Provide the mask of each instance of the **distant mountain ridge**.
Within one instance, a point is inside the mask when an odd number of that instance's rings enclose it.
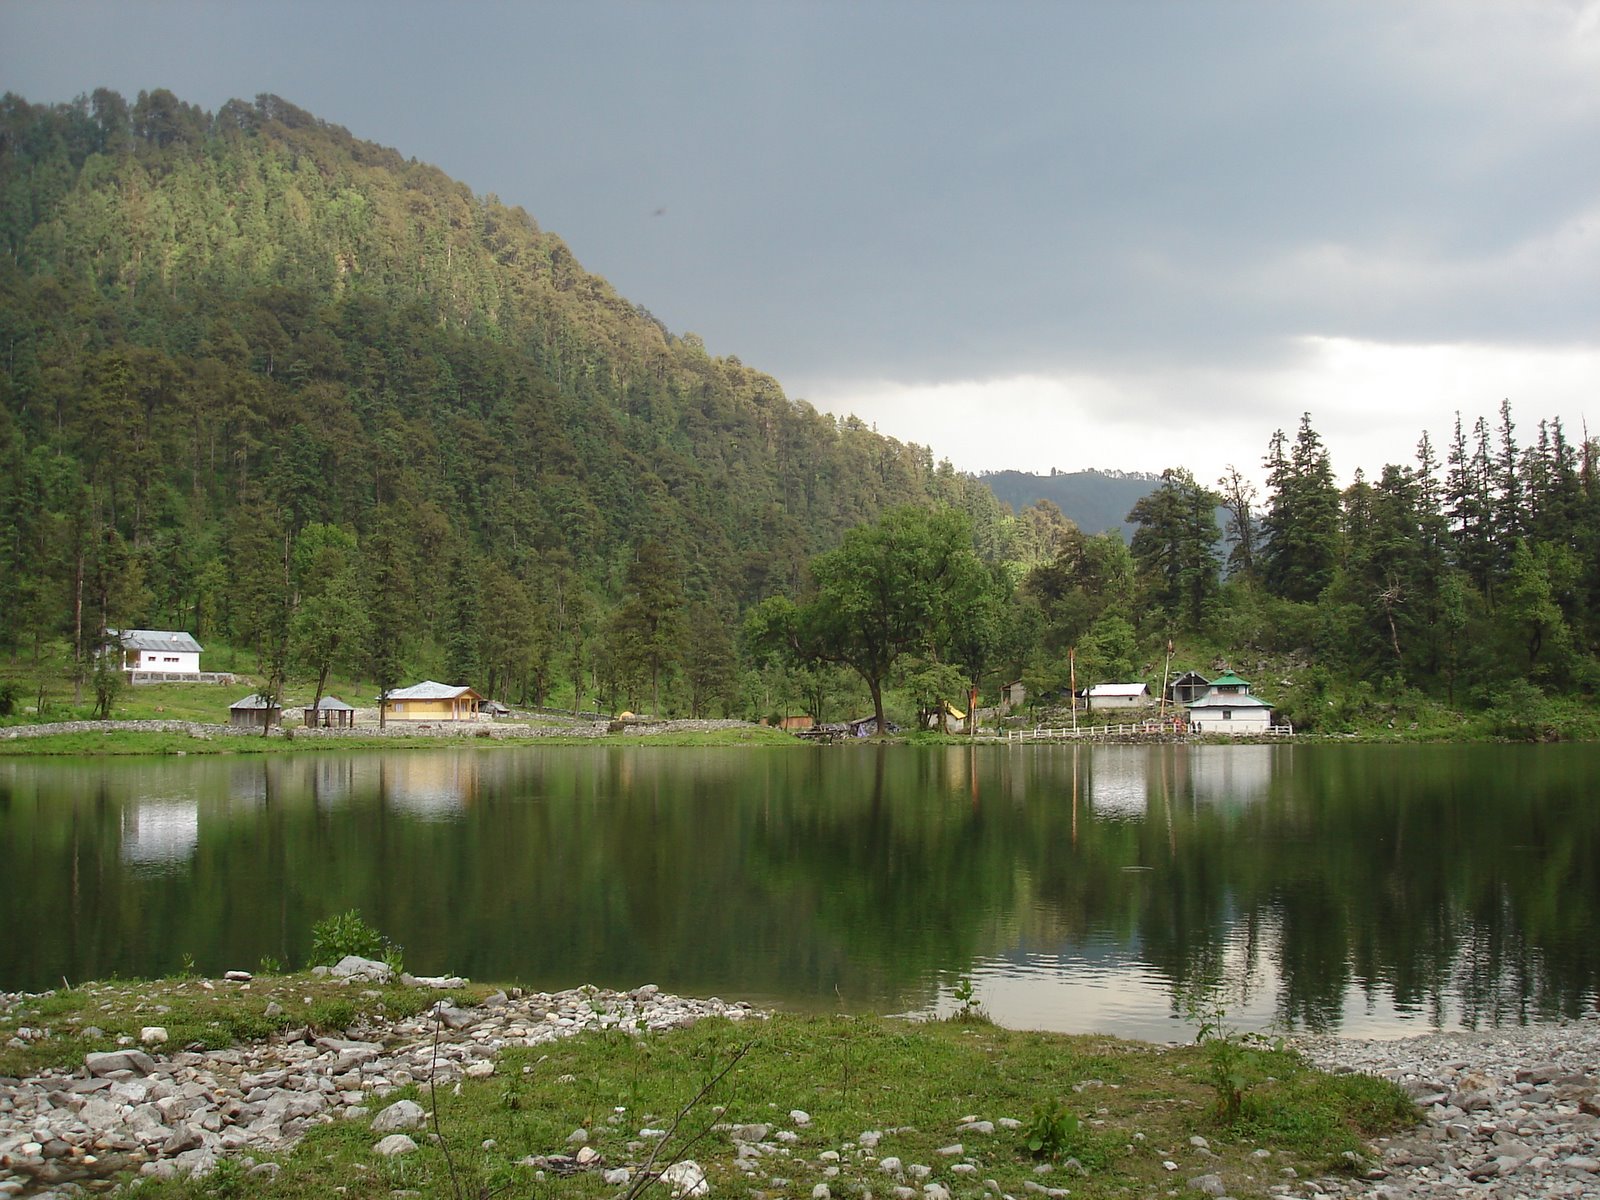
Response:
[[[978,477],[1002,504],[1009,505],[1015,513],[1044,499],[1049,501],[1086,533],[1095,534],[1117,529],[1130,539],[1134,528],[1127,520],[1128,513],[1139,500],[1154,491],[1160,480],[1158,474],[1095,469],[1046,475],[1011,470],[981,473]]]

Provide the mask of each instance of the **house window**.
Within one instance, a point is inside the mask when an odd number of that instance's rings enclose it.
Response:
[[[165,662],[174,663],[180,662],[178,656],[167,656],[163,658]]]
[[[1228,709],[1223,709],[1222,714],[1222,719],[1227,720],[1232,720],[1232,712]]]
[[[405,702],[396,702],[394,705],[394,710],[397,714],[405,711]]]

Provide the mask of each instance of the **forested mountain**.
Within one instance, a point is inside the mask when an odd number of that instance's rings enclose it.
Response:
[[[979,477],[1002,503],[1018,512],[1041,501],[1048,501],[1083,531],[1099,533],[1118,528],[1130,539],[1135,529],[1128,516],[1135,504],[1156,489],[1160,476],[1145,473],[1092,470],[1043,474],[1006,470],[981,473]]]
[[[0,99],[0,653],[9,672],[88,681],[103,628],[179,628],[233,646],[272,691],[291,678],[319,693],[332,670],[388,686],[426,674],[508,700],[638,706],[674,713],[945,712],[946,702],[1021,677],[1035,696],[1078,682],[1160,676],[1161,647],[1176,638],[1180,665],[1272,664],[1279,713],[1304,728],[1343,729],[1373,717],[1400,723],[1439,703],[1500,710],[1499,727],[1545,737],[1544,697],[1600,690],[1600,440],[1571,441],[1558,421],[1457,424],[1440,460],[1426,431],[1411,460],[1340,489],[1309,414],[1294,433],[1262,431],[1268,487],[1262,497],[1235,471],[1213,489],[1176,464],[1157,479],[1100,475],[974,480],[910,446],[787,398],[774,379],[673,332],[578,265],[564,244],[522,212],[269,96],[207,114],[162,90],[124,98],[103,90],[64,106]],[[1083,484],[1125,490],[1101,508],[1079,507]]]
[[[742,609],[770,591],[795,587],[806,559],[893,504],[945,504],[967,512],[991,545],[1006,536],[1006,518],[985,487],[910,446],[787,398],[775,380],[673,332],[579,265],[565,245],[525,213],[268,95],[206,113],[161,90],[126,100],[103,89],[72,104],[42,107],[8,94],[0,104],[0,529],[0,637],[18,654],[67,638],[79,663],[100,626],[178,627],[254,649],[268,669],[286,653],[322,666],[386,645],[390,670],[429,669],[534,699],[585,670],[637,676],[651,640],[698,630],[696,642],[725,652]],[[650,624],[650,603],[672,610],[670,631]],[[673,594],[641,600],[648,585]]]

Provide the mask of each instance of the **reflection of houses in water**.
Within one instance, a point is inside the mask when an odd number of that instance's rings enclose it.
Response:
[[[1266,796],[1271,783],[1273,746],[1240,745],[1236,746],[1196,746],[1188,749],[1186,765],[1191,795],[1195,801],[1216,805],[1255,803]]]
[[[476,754],[434,754],[387,757],[380,764],[380,788],[386,802],[395,809],[423,819],[446,820],[454,818],[466,804],[476,798],[479,786],[479,764]]]
[[[1146,748],[1138,746],[1123,747],[1104,746],[1095,748],[1093,755],[1088,761],[1089,768],[1088,797],[1091,808],[1098,814],[1128,817],[1144,817],[1147,808],[1149,764]]]
[[[231,805],[257,807],[264,803],[267,796],[266,762],[263,758],[258,760],[233,763],[229,766],[227,795]]]
[[[341,806],[349,801],[354,793],[356,776],[355,762],[347,756],[331,757],[320,756],[314,760],[308,782],[314,802],[320,808],[332,808]]]
[[[136,866],[172,866],[184,864],[192,857],[198,842],[198,801],[189,799],[153,799],[130,802],[121,810],[121,859]]]

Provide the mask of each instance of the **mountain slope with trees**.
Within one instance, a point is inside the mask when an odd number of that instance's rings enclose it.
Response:
[[[428,670],[531,702],[584,678],[612,695],[660,694],[663,670],[683,688],[732,703],[731,631],[746,606],[774,589],[795,586],[807,560],[892,505],[945,505],[964,511],[992,544],[1006,537],[1006,516],[987,490],[929,454],[787,398],[775,380],[666,327],[579,266],[564,243],[522,212],[268,95],[206,113],[162,90],[125,98],[102,89],[69,105],[34,106],[11,94],[0,103],[0,572],[3,649],[37,660],[64,638],[81,680],[100,627],[179,627],[247,649],[266,677],[324,677],[330,665],[385,675]],[[698,686],[685,678],[687,632],[718,630],[727,662],[701,665]],[[668,563],[678,587],[666,596],[644,579]]]

